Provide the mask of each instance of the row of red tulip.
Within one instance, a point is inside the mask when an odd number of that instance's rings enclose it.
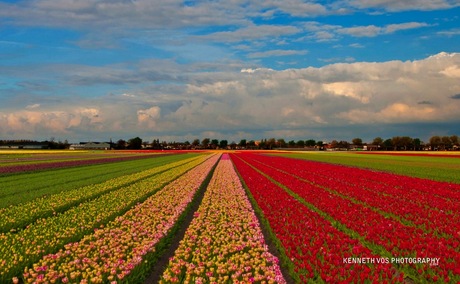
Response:
[[[171,259],[160,283],[280,283],[285,283],[278,264],[278,260],[268,251],[259,223],[231,162],[224,153],[223,159],[218,164],[201,203],[177,250]]]
[[[323,281],[348,283],[369,280],[373,282],[396,282],[402,280],[404,274],[399,272],[391,265],[380,263],[379,255],[373,253],[356,239],[352,238],[339,230],[319,214],[289,194],[282,188],[271,181],[265,176],[246,163],[251,161],[246,155],[243,162],[240,155],[232,155],[232,159],[240,174],[269,224],[276,238],[280,240],[282,248],[294,266],[294,271],[302,282],[312,281],[319,282]],[[349,259],[360,259],[368,257],[376,261],[364,265],[352,263]]]
[[[445,281],[460,280],[460,254],[457,249],[458,243],[452,238],[441,238],[416,227],[401,223],[397,218],[392,218],[382,210],[377,210],[363,201],[359,202],[346,197],[354,191],[360,192],[352,195],[358,198],[359,194],[364,195],[359,186],[354,186],[343,187],[343,179],[352,184],[359,184],[366,176],[356,176],[352,173],[358,169],[347,168],[349,175],[336,177],[335,172],[340,172],[346,167],[336,166],[335,170],[329,170],[330,179],[322,179],[316,183],[295,176],[300,172],[304,172],[305,166],[304,161],[264,156],[245,155],[245,159],[269,176],[284,185],[308,203],[314,206],[320,211],[327,214],[337,221],[358,234],[371,245],[374,251],[382,251],[386,253],[390,253],[392,257],[417,257],[440,258],[442,262],[437,266],[433,266],[418,264],[408,264],[400,265],[400,269],[408,272],[413,278],[426,280],[441,279]],[[388,203],[385,195],[373,196],[382,204]],[[399,185],[402,189],[408,183],[405,177],[398,177],[401,181]],[[314,168],[319,168],[326,164],[314,163]],[[400,199],[401,207],[405,205],[406,200]],[[376,173],[368,171],[369,179]]]
[[[292,159],[280,157],[268,159],[259,155],[254,159],[290,174],[295,178],[303,179],[332,191],[336,194],[342,195],[356,202],[362,202],[375,209],[388,213],[389,217],[398,219],[404,223],[413,225],[424,230],[424,231],[447,237],[451,246],[456,247],[460,245],[460,194],[460,185],[419,179],[407,177],[402,178],[398,175],[379,172],[370,172],[366,170],[334,165],[313,163],[301,160],[295,160],[297,167],[292,167]]]

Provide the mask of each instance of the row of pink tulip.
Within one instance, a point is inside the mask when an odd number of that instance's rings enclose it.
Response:
[[[0,167],[0,174],[8,174],[28,172],[61,168],[68,167],[75,167],[79,166],[101,164],[133,160],[149,158],[152,156],[146,155],[131,155],[129,156],[123,156],[102,158],[92,159],[82,159],[66,161],[55,161],[51,162],[47,161],[45,162],[29,163],[14,165]]]
[[[86,186],[39,198],[32,201],[15,206],[11,206],[6,208],[0,208],[0,232],[5,232],[23,227],[39,218],[47,217],[70,208],[75,205],[90,199],[92,199],[111,191],[164,171],[174,168],[189,162],[194,159],[188,159],[156,167],[126,176],[114,178],[102,183],[93,185]]]
[[[78,242],[68,244],[56,253],[44,256],[42,260],[25,270],[24,279],[26,283],[41,283],[54,282],[71,283],[80,282],[101,283],[112,282],[116,283],[133,281],[133,276],[138,282],[144,275],[133,275],[134,270],[143,265],[152,265],[145,259],[146,255],[154,252],[156,244],[167,234],[190,203],[198,189],[218,159],[217,154],[205,162],[186,173],[143,202],[108,224],[103,228],[95,230],[94,234],[87,235]]]
[[[4,282],[8,279],[21,273],[24,268],[39,260],[44,255],[56,252],[67,243],[77,241],[96,228],[105,224],[129,209],[138,202],[142,201],[175,179],[202,162],[206,157],[202,158],[167,171],[160,174],[110,192],[90,201],[83,203],[53,217],[38,219],[24,229],[17,232],[11,232],[0,234],[0,282]]]
[[[260,225],[230,160],[227,154],[224,154],[216,169],[208,187],[202,202],[185,234],[184,238],[169,263],[159,283],[249,283],[253,282],[260,283],[285,283],[284,277],[281,273],[277,258],[270,253],[264,239]]]

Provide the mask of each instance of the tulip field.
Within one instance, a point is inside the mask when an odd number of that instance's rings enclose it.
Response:
[[[279,241],[279,246],[285,253],[299,281],[330,282],[403,282],[408,281],[419,282],[459,283],[460,276],[460,184],[441,182],[355,168],[288,158],[253,154],[233,154],[232,159],[275,236]]]
[[[410,165],[411,161],[394,159],[389,155],[337,154],[342,164],[319,160],[333,158],[319,155],[299,154],[251,151],[237,151],[155,152],[88,152],[36,153],[0,153],[0,283],[460,283],[460,184],[454,176],[460,175],[458,157],[433,157],[432,163],[445,163],[446,173],[439,171],[424,178],[420,173],[430,166],[419,160],[413,162],[414,174],[403,167],[391,170],[379,169],[378,158],[389,163]]]

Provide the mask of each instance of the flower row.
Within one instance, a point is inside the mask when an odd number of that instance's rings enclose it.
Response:
[[[397,175],[352,168],[342,166],[323,164],[313,164],[306,161],[296,160],[298,167],[292,168],[292,159],[278,157],[269,159],[258,155],[256,159],[261,162],[291,174],[295,177],[305,179],[312,183],[322,186],[357,202],[362,202],[373,208],[389,213],[388,216],[401,220],[407,224],[412,224],[428,232],[446,236],[454,246],[460,242],[460,193],[460,185],[403,177]],[[333,178],[330,177],[333,171]]]
[[[56,253],[47,255],[31,267],[25,270],[24,277],[25,283],[84,282],[99,283],[128,281],[130,276],[139,279],[140,275],[133,275],[135,270],[146,263],[151,265],[146,259],[146,255],[154,252],[155,246],[168,232],[188,205],[218,159],[218,154],[186,173],[143,202],[108,224],[104,228],[95,230],[94,234],[88,235],[78,242],[68,244]]]
[[[417,191],[417,187],[427,189],[426,184],[431,184],[433,191],[443,188],[445,193],[452,193],[449,187],[460,189],[460,186],[447,183],[428,181],[383,173],[373,172],[334,165],[320,164],[315,167],[306,168],[310,163],[299,160],[295,162],[300,166],[292,168],[292,160],[287,158],[277,158],[267,159],[258,155],[257,160],[289,174],[294,178],[303,179],[324,188],[332,193],[368,207],[373,210],[378,212],[387,217],[411,226],[422,229],[424,232],[431,233],[447,245],[455,250],[460,251],[460,209],[459,200],[433,194],[429,195],[424,191]],[[334,178],[330,178],[326,173],[334,172]]]
[[[68,152],[70,151],[53,152],[45,151],[18,151],[16,150],[12,151],[8,151],[10,155],[6,155],[0,151],[0,158],[1,166],[7,166],[13,164],[24,164],[28,163],[49,162],[65,161],[76,160],[83,160],[103,158],[111,158],[123,156],[127,156],[123,153],[115,152],[105,152],[97,153],[85,151],[81,152],[77,151]]]
[[[76,241],[95,228],[100,227],[129,209],[138,202],[143,201],[162,187],[202,162],[207,157],[202,158],[146,179],[110,192],[90,201],[81,204],[53,217],[38,219],[23,230],[13,233],[11,232],[0,234],[0,283],[17,275],[27,266],[39,260],[43,255],[55,252],[68,243]]]
[[[201,203],[177,250],[167,266],[160,283],[248,283],[252,282],[261,283],[285,283],[278,264],[278,259],[269,252],[260,228],[259,223],[231,162],[225,153],[222,160],[218,164]]]
[[[48,196],[41,197],[29,202],[18,205],[0,209],[0,213],[2,217],[0,220],[0,232],[7,232],[13,229],[18,229],[24,227],[38,218],[43,218],[51,216],[56,213],[64,211],[82,202],[92,199],[121,187],[135,182],[189,162],[197,158],[192,158],[156,167],[130,175],[114,178],[99,184],[91,185],[66,191]]]
[[[245,159],[278,182],[283,184],[307,202],[336,220],[347,228],[357,233],[377,251],[397,257],[441,258],[439,266],[432,266],[425,264],[401,264],[399,268],[418,281],[441,279],[447,282],[460,280],[460,254],[456,249],[459,243],[451,239],[444,239],[412,226],[408,226],[377,211],[360,203],[352,202],[343,196],[332,194],[325,186],[313,184],[303,179],[297,179],[287,171],[288,164],[291,172],[296,172],[296,169],[302,168],[302,161],[286,160],[267,157],[253,157]],[[341,183],[331,177],[328,187],[334,182]],[[378,201],[385,203],[385,199],[383,195]],[[271,167],[266,165],[261,161],[270,163]],[[276,169],[275,166],[286,170],[282,171]],[[348,187],[347,190],[352,191],[354,187]],[[349,179],[354,178],[351,173]],[[373,171],[368,174],[373,175]],[[404,186],[404,181],[400,184]],[[257,162],[250,158],[258,160]]]
[[[358,240],[352,238],[334,227],[330,222],[289,194],[279,186],[275,184],[268,178],[240,159],[240,155],[232,155],[232,159],[237,169],[268,222],[276,238],[280,240],[281,245],[287,256],[294,266],[295,278],[304,283],[309,281],[320,282],[341,282],[345,283],[369,281],[375,282],[390,281],[401,281],[403,274],[397,272],[393,266],[382,263],[356,264],[344,262],[344,259],[355,258],[360,259],[367,257],[375,259],[380,257],[361,244]]]
[[[82,166],[117,162],[135,160],[140,159],[151,158],[151,155],[134,155],[132,156],[111,157],[107,158],[87,159],[48,162],[34,163],[30,164],[30,163],[0,167],[0,174],[4,174],[19,173],[27,172],[44,170],[62,168]]]

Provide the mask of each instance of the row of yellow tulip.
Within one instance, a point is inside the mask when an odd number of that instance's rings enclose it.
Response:
[[[135,182],[145,178],[187,163],[196,158],[192,158],[168,164],[126,176],[114,178],[99,184],[91,185],[66,191],[56,194],[39,198],[27,203],[0,209],[0,214],[2,217],[0,220],[0,232],[6,232],[24,227],[39,218],[45,218],[66,210],[77,204],[97,197],[108,192]]]
[[[222,159],[217,166],[200,206],[195,213],[195,217],[188,228],[184,237],[162,276],[161,283],[249,283],[253,282],[260,283],[285,283],[278,264],[278,259],[269,252],[261,230],[260,225],[231,162],[228,158],[228,154],[224,154]]]
[[[18,276],[24,269],[41,259],[44,255],[56,252],[66,244],[80,240],[86,234],[90,233],[97,227],[103,228],[105,224],[128,210],[138,202],[142,202],[161,188],[204,161],[207,157],[203,157],[189,163],[135,183],[110,192],[90,201],[83,203],[55,216],[38,220],[24,229],[17,232],[11,232],[0,234],[0,284]]]
[[[137,277],[136,282],[144,275],[132,275],[133,270],[147,262],[145,258],[147,254],[154,252],[155,246],[168,232],[191,201],[200,186],[218,159],[218,154],[214,156],[172,182],[142,203],[117,218],[102,229],[96,230],[92,235],[87,235],[79,242],[67,244],[65,248],[54,254],[47,255],[41,260],[25,271],[23,280],[27,283],[83,283],[87,281],[91,283],[123,282],[128,280],[129,276]]]

